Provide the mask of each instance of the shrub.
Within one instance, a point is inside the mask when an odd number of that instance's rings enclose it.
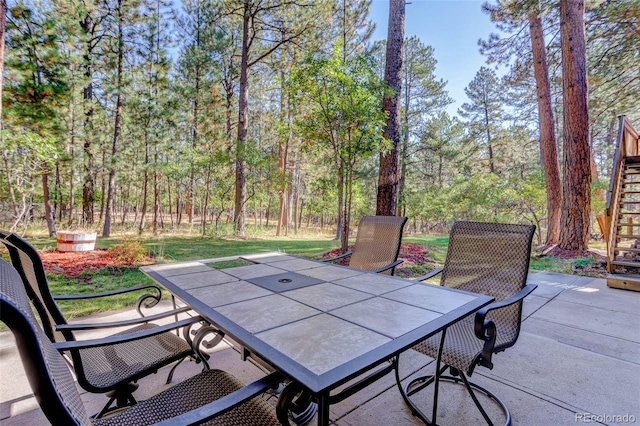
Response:
[[[138,239],[128,239],[119,244],[117,244],[108,249],[109,254],[117,261],[128,265],[142,263],[148,258],[148,251]]]

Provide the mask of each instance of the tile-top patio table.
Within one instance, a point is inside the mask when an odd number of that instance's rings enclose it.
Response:
[[[329,423],[330,392],[365,372],[370,371],[422,340],[444,329],[449,325],[490,303],[493,299],[487,296],[470,293],[278,253],[239,256],[253,264],[217,269],[210,265],[225,258],[146,266],[140,269],[241,345],[245,353],[253,354],[308,390],[318,398],[318,424],[325,425]]]

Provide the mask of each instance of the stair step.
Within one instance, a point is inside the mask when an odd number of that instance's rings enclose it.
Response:
[[[617,234],[617,239],[623,238],[628,239],[635,239],[640,238],[640,235],[635,235],[621,234]]]
[[[636,274],[622,274],[617,273],[613,274],[607,274],[607,287],[622,289],[634,291],[640,291],[640,277]]]
[[[632,227],[636,227],[640,226],[640,224],[638,223],[624,223],[620,221],[619,220],[618,227],[618,228],[623,227],[628,227],[628,226]]]
[[[627,267],[640,268],[640,262],[622,261],[618,260],[615,260],[611,261],[611,264],[618,266],[623,266]]]
[[[615,246],[614,252],[620,252],[624,251],[625,252],[640,253],[640,249],[627,247],[621,247],[617,246],[616,248]]]

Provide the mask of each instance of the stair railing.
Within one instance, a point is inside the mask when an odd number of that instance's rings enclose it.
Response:
[[[619,116],[619,130],[617,139],[612,171],[612,176],[607,196],[605,216],[605,220],[607,251],[607,266],[610,273],[614,267],[611,263],[614,257],[614,250],[616,243],[616,233],[620,194],[622,173],[622,164],[625,158],[627,157],[640,155],[640,140],[638,133],[624,115]]]

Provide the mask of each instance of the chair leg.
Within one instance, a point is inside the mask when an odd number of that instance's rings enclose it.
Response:
[[[291,425],[290,420],[296,425],[305,425],[314,417],[318,409],[318,406],[311,394],[310,394],[295,382],[289,382],[280,392],[276,406],[276,414],[279,421],[282,425]]]
[[[110,398],[105,405],[99,412],[91,417],[100,418],[109,413],[137,404],[135,397],[133,396],[133,392],[139,388],[138,384],[132,382],[105,394]],[[111,406],[114,402],[117,403],[113,407]]]
[[[446,381],[464,385],[476,406],[484,418],[488,425],[493,426],[494,424],[488,416],[485,410],[477,398],[476,392],[480,392],[495,402],[501,409],[505,417],[505,421],[504,426],[511,426],[511,417],[510,412],[505,403],[498,398],[495,394],[483,387],[472,382],[469,382],[467,378],[463,375],[455,377],[453,376],[441,375],[439,381]],[[434,374],[428,376],[424,376],[414,379],[404,387],[399,386],[403,398],[410,408],[412,412],[416,416],[427,425],[435,425],[435,423],[428,420],[424,414],[409,397],[418,391],[424,389],[427,385],[432,384],[435,380]],[[416,388],[411,388],[415,383],[425,381]],[[446,370],[447,366],[444,366],[442,371]]]
[[[444,345],[444,341],[446,334],[446,329],[441,333],[441,341],[436,362],[436,371],[434,375],[422,376],[412,380],[403,387],[401,383],[399,372],[399,354],[394,361],[395,367],[395,373],[397,386],[405,402],[409,407],[413,415],[417,416],[421,421],[428,425],[436,425],[439,383],[442,373],[446,370],[447,366],[441,367],[441,362],[442,352]],[[434,397],[432,407],[432,416],[430,421],[427,417],[409,397],[432,384],[435,383],[434,392]],[[418,387],[414,387],[417,383]]]
[[[173,376],[176,369],[185,359],[186,358],[183,358],[173,365],[173,366],[170,370],[170,371],[167,377],[166,384],[170,384],[172,381]]]
[[[489,425],[493,425],[486,412],[478,400],[473,389],[479,391],[497,403],[501,408],[506,418],[504,426],[511,426],[511,418],[509,409],[503,401],[499,399],[496,395],[485,388],[481,386],[469,381],[465,375],[462,372],[459,377],[463,381],[466,388],[473,400],[476,406],[479,410]]]
[[[436,425],[439,382],[444,381],[453,382],[457,384],[463,384],[488,425],[493,426],[493,423],[478,399],[474,390],[481,392],[496,403],[500,407],[504,414],[505,420],[504,426],[511,426],[511,418],[509,410],[504,402],[500,400],[497,396],[488,390],[468,380],[464,373],[453,368],[454,376],[442,375],[447,368],[451,368],[447,365],[441,365],[441,359],[444,337],[444,335],[441,340],[441,344],[436,362],[436,372],[432,375],[421,376],[411,380],[404,386],[402,386],[399,370],[399,356],[394,359],[396,382],[401,395],[413,414],[423,422],[428,425]],[[411,396],[424,389],[434,383],[434,398],[432,408],[432,416],[430,420],[417,406],[411,399]]]

